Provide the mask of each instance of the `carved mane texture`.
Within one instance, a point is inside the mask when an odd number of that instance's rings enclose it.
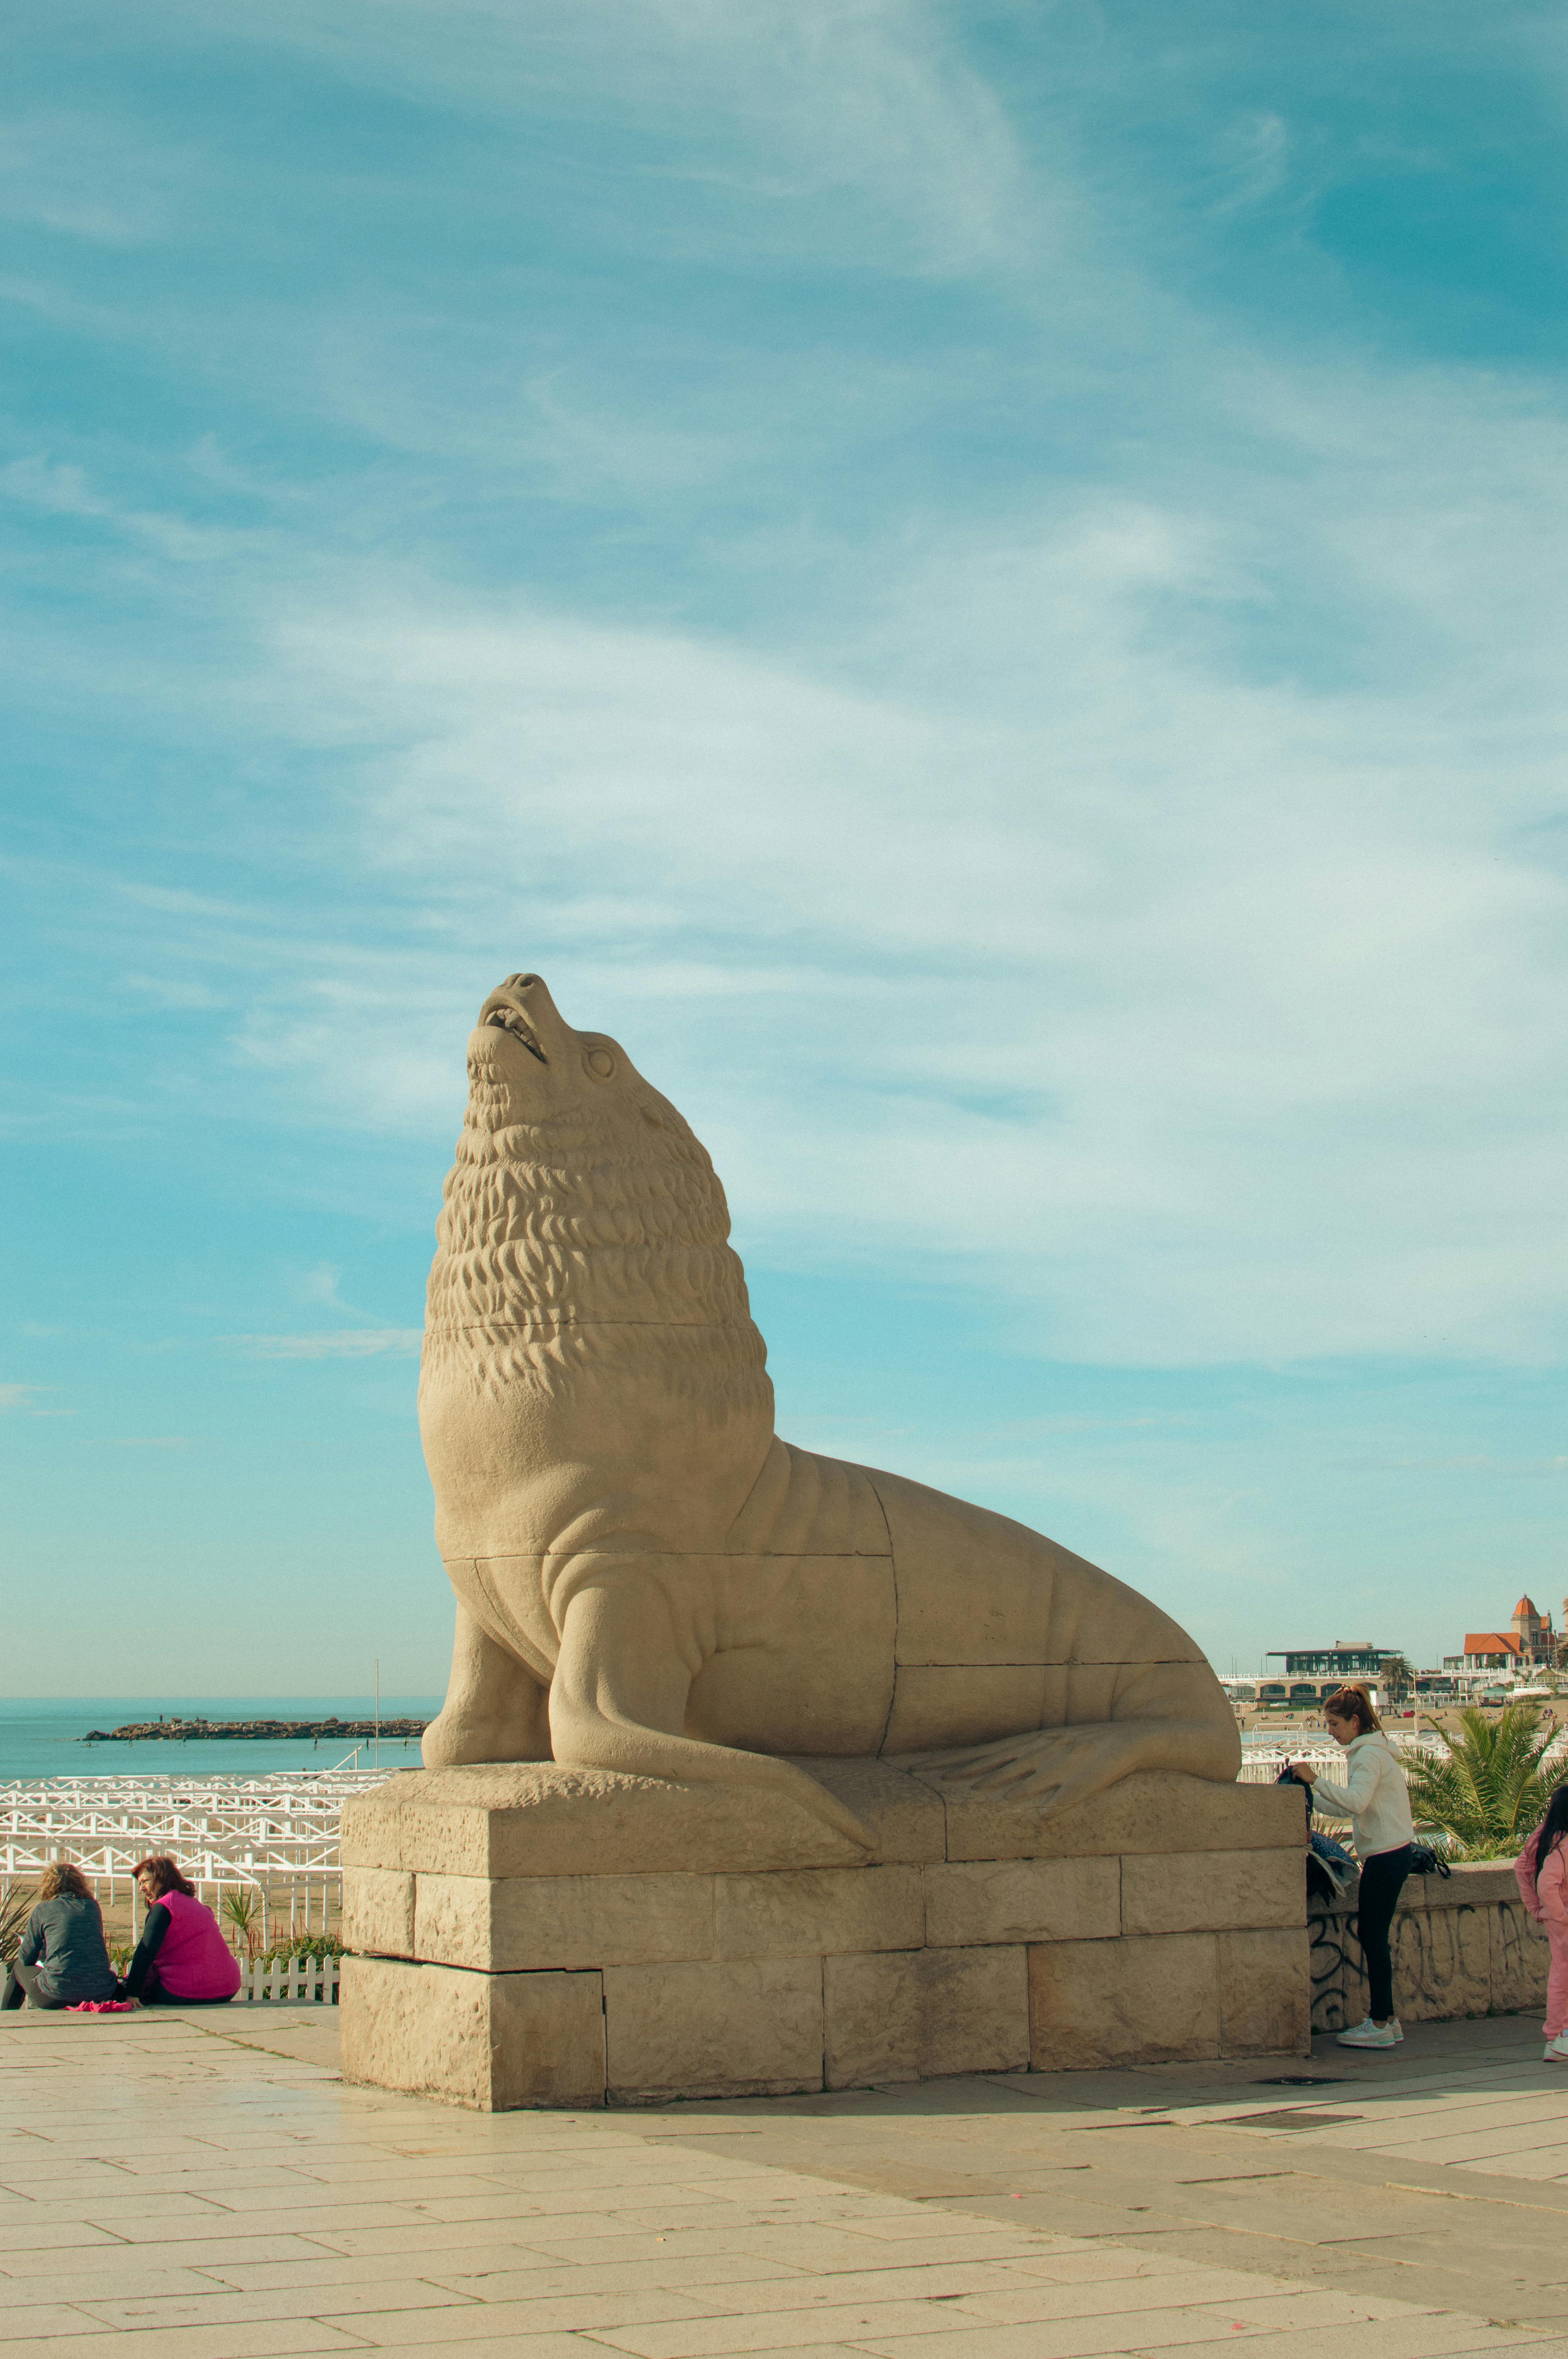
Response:
[[[609,1093],[600,1105],[540,1123],[519,1122],[505,1087],[476,1073],[437,1227],[438,1248],[428,1281],[423,1376],[466,1368],[483,1391],[522,1381],[552,1394],[616,1380],[659,1384],[708,1411],[773,1418],[764,1343],[752,1320],[741,1263],[730,1245],[728,1204],[708,1153],[673,1106],[650,1089],[641,1100]]]

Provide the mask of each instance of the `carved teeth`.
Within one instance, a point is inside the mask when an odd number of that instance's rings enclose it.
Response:
[[[517,1038],[539,1061],[548,1063],[535,1036],[520,1011],[510,1006],[493,1008],[484,1018],[485,1026],[505,1029]]]

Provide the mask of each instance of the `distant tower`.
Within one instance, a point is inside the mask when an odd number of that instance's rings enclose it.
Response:
[[[1550,1616],[1540,1614],[1530,1596],[1524,1595],[1517,1603],[1510,1625],[1519,1642],[1519,1659],[1522,1666],[1551,1665],[1555,1659],[1555,1642]]]

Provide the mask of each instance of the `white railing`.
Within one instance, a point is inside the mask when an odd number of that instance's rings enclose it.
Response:
[[[341,1897],[341,1819],[344,1800],[386,1781],[395,1772],[339,1767],[326,1770],[193,1777],[165,1774],[93,1777],[79,1777],[0,1783],[0,1880],[34,1881],[51,1862],[67,1859],[81,1867],[112,1906],[119,1881],[130,1882],[135,1863],[150,1854],[170,1854],[204,1899],[214,1901],[228,1888],[271,1894],[276,1916],[279,1886],[287,1892],[290,1926],[308,1931]],[[137,1897],[131,1883],[133,1919]]]
[[[1257,1741],[1243,1737],[1243,1763],[1238,1777],[1242,1783],[1273,1783],[1290,1760],[1303,1760],[1333,1778],[1342,1775],[1346,1755],[1338,1745],[1322,1734],[1303,1733],[1292,1743],[1288,1734],[1270,1734],[1266,1740]],[[1394,1752],[1403,1757],[1444,1758],[1446,1749],[1432,1733],[1387,1729],[1385,1733]],[[1553,1768],[1568,1761],[1568,1731],[1560,1731],[1542,1756],[1543,1767]]]
[[[242,2002],[281,2001],[337,2005],[340,1978],[340,1960],[334,1956],[323,1959],[294,1959],[248,1964],[242,1961],[242,1982],[237,1996]]]

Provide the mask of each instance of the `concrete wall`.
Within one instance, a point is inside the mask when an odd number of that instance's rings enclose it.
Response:
[[[1403,1888],[1392,1931],[1395,2010],[1402,2021],[1417,2022],[1533,2011],[1543,2006],[1550,1951],[1545,1937],[1525,1914],[1510,1864],[1456,1865],[1449,1877],[1411,1876]],[[1308,1909],[1314,2032],[1332,2032],[1361,2020],[1367,2012],[1367,1989],[1355,1928],[1355,1906],[1329,1908],[1314,1900]]]

